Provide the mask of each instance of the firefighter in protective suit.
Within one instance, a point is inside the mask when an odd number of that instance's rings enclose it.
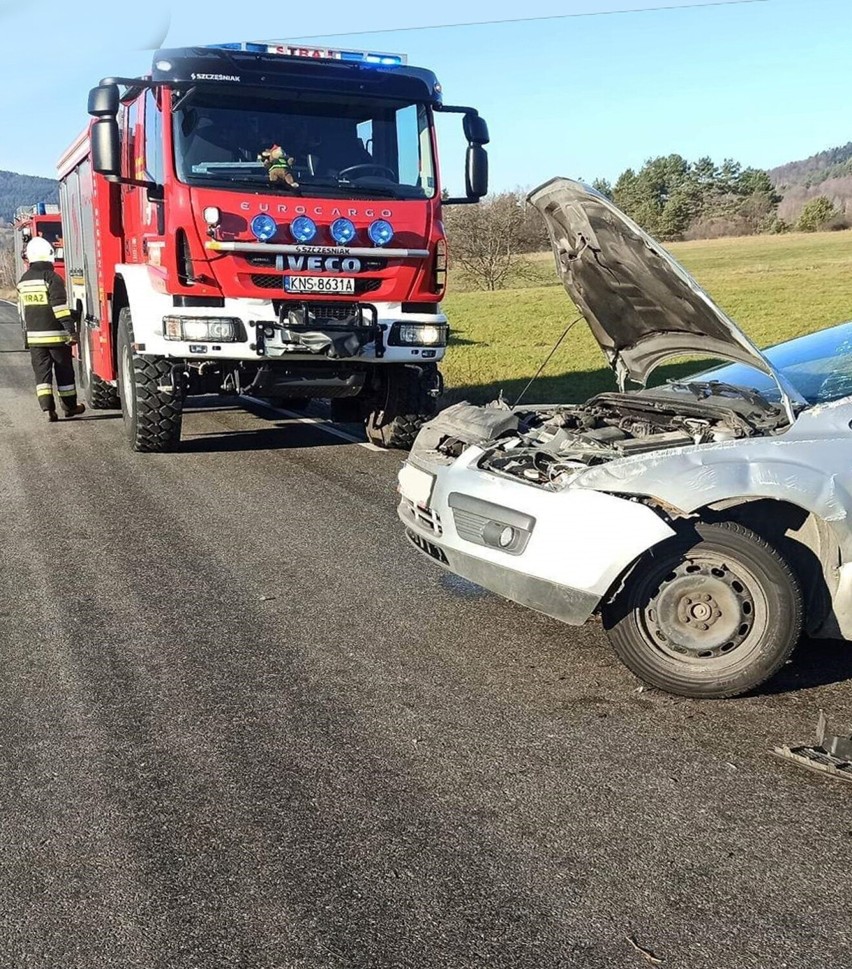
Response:
[[[54,376],[61,406],[66,417],[75,417],[85,412],[85,406],[78,402],[72,359],[71,343],[76,341],[74,319],[68,306],[65,284],[53,268],[54,250],[45,238],[35,237],[27,244],[25,253],[29,266],[17,285],[32,364],[37,383],[36,390],[41,410],[47,413],[50,423],[58,420],[53,388]]]

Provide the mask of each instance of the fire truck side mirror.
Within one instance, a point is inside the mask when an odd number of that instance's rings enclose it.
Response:
[[[489,143],[490,139],[487,124],[484,119],[477,114],[465,114],[463,121],[463,128],[465,136],[469,144],[483,146]]]
[[[96,118],[116,118],[119,106],[119,92],[117,84],[102,84],[90,90],[88,101],[88,113]]]
[[[121,173],[120,146],[118,125],[115,118],[98,118],[93,125],[91,132],[91,142],[92,166],[95,172],[108,177],[120,177]]]
[[[488,193],[488,154],[480,144],[470,144],[467,150],[466,157],[466,194],[469,200],[479,200]]]
[[[108,177],[120,177],[121,171],[119,130],[116,118],[119,106],[119,95],[118,84],[106,83],[91,89],[88,100],[88,113],[96,119],[91,131],[92,166],[95,172]]]

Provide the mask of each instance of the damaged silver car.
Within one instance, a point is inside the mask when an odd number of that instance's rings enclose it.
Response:
[[[411,543],[437,563],[487,589],[570,624],[581,624],[597,613],[618,656],[642,681],[672,693],[695,697],[731,697],[754,688],[784,665],[804,629],[811,636],[852,639],[852,323],[838,326],[760,352],[670,255],[607,199],[579,182],[555,178],[528,196],[547,222],[559,275],[615,371],[620,389],[577,405],[520,406],[456,404],[424,426],[399,476],[399,514]],[[732,362],[655,389],[627,390],[628,380],[642,387],[660,363],[682,355],[701,355]]]

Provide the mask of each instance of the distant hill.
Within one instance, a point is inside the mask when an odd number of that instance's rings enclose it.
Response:
[[[33,204],[41,201],[55,203],[59,201],[58,194],[58,184],[57,180],[0,170],[0,224],[11,222],[15,211],[19,206]]]
[[[852,216],[852,141],[843,146],[826,150],[799,161],[790,162],[770,170],[769,174],[779,194],[783,196],[779,209],[779,217],[794,222],[806,200],[819,195],[826,195],[846,216]]]

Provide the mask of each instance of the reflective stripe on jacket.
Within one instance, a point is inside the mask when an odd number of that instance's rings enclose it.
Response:
[[[65,284],[49,262],[32,263],[20,280],[17,287],[29,346],[38,346],[67,343],[72,336],[74,323],[72,314],[68,306]]]

